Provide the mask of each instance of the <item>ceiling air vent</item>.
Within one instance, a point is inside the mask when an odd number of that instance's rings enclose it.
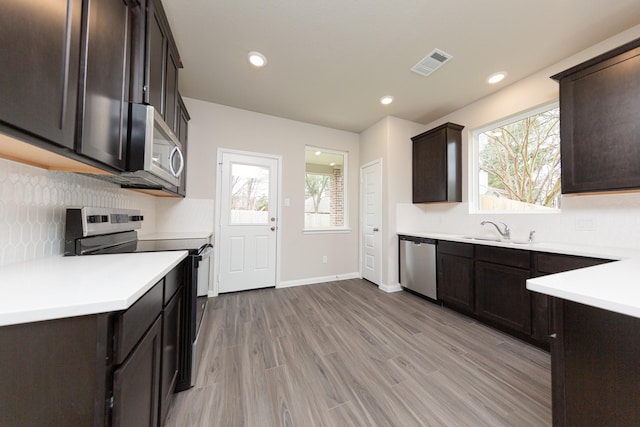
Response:
[[[424,76],[428,76],[437,69],[439,68],[452,58],[453,56],[439,49],[435,49],[411,68],[411,71]]]

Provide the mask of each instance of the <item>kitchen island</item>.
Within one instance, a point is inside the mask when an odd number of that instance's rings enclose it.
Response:
[[[161,424],[173,398],[173,391],[178,372],[178,349],[182,319],[180,315],[184,288],[186,251],[98,255],[76,257],[55,257],[0,267],[0,378],[0,426],[118,426],[131,425],[156,427]]]
[[[617,262],[528,280],[527,289],[553,297],[552,302],[553,320],[555,333],[551,340],[553,397],[553,426],[623,426],[640,425],[640,286],[638,282],[640,262],[637,258]]]

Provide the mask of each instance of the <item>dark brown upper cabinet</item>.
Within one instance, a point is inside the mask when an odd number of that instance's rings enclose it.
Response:
[[[83,58],[81,73],[82,77],[78,134],[76,151],[82,154],[120,170],[126,170],[127,132],[129,116],[129,81],[130,69],[132,12],[126,0],[85,0],[86,8],[83,23]]]
[[[185,162],[187,161],[188,124],[190,116],[180,94],[178,94],[177,110],[176,115],[176,124],[174,131],[182,145],[182,149]],[[182,196],[186,196],[186,169],[181,176],[180,184],[178,188],[178,194]]]
[[[46,2],[46,8],[40,0],[3,0],[0,17],[0,90],[2,97],[0,104],[0,123],[2,131],[18,137],[43,140],[73,150],[75,141],[76,111],[79,77],[82,6],[82,0]]]
[[[141,13],[137,14],[134,25],[134,52],[133,60],[134,64],[132,100],[139,103],[144,103],[154,106],[160,113],[170,128],[174,129],[177,118],[178,86],[178,70],[183,66],[162,5],[160,0],[142,0]]]
[[[178,114],[177,116],[178,104],[178,80],[179,60],[176,52],[169,48],[168,54],[168,58],[166,67],[167,71],[167,76],[165,88],[165,121],[169,127],[173,129],[174,133],[177,126]]]
[[[0,130],[26,143],[14,142],[14,154],[10,158],[32,163],[31,152],[26,146],[30,144],[78,161],[77,171],[86,171],[82,163],[112,173],[125,168],[128,116],[131,10],[127,0],[73,0],[49,2],[47,7],[42,7],[42,2],[33,0],[9,0],[3,3],[0,18],[0,36],[3,42],[0,47],[0,91],[3,95],[0,104]],[[45,164],[40,159],[34,163]]]
[[[462,202],[461,157],[461,132],[464,127],[453,123],[446,123],[412,138],[413,144],[413,156],[412,160],[413,174],[413,203],[446,202]]]
[[[574,193],[608,191],[640,188],[640,121],[637,116],[640,109],[640,38],[553,76],[560,83],[561,147],[562,193]]]

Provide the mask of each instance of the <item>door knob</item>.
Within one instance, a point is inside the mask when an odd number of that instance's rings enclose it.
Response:
[[[379,228],[375,227],[377,228],[373,228],[374,233],[375,232],[378,232],[379,230]]]

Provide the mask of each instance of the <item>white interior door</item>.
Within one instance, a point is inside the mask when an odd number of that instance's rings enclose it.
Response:
[[[382,180],[381,161],[379,160],[361,167],[361,189],[362,211],[361,244],[362,262],[361,269],[363,278],[364,278],[378,285],[381,285],[381,258],[382,260],[381,248],[382,196],[381,197]]]
[[[276,286],[277,212],[279,164],[278,159],[273,158],[222,152],[220,199],[220,219],[218,289],[221,293]]]

